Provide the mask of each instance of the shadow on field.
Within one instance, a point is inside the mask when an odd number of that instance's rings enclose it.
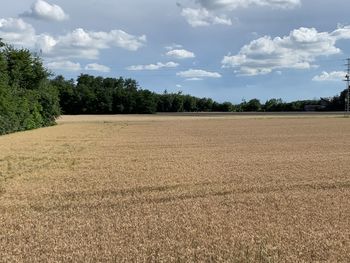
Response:
[[[39,204],[35,204],[31,205],[31,209],[40,212],[45,212],[55,210],[61,211],[78,209],[92,209],[115,208],[122,207],[145,204],[158,204],[191,200],[195,199],[216,197],[232,195],[255,194],[261,194],[278,193],[294,191],[327,190],[346,189],[350,188],[350,181],[342,181],[344,182],[299,183],[301,184],[274,186],[256,186],[247,188],[235,189],[223,191],[216,191],[210,188],[200,188],[196,191],[190,192],[196,186],[201,186],[226,185],[229,183],[211,183],[179,185],[152,187],[144,187],[107,191],[83,192],[73,192],[56,195],[50,195],[48,198],[59,201],[53,206],[43,206]],[[154,193],[162,193],[167,195],[162,197],[149,197],[144,194],[151,194]],[[181,190],[178,194],[172,195],[168,192],[174,190]],[[60,201],[64,200],[67,203],[63,204]]]

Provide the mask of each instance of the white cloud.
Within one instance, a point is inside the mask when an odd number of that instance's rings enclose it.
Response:
[[[46,66],[50,69],[54,70],[73,71],[82,71],[82,70],[103,72],[110,72],[110,68],[104,65],[93,63],[88,64],[83,68],[82,67],[80,63],[76,63],[68,60],[61,60],[57,61],[53,61],[46,64]]]
[[[182,85],[178,84],[175,86],[178,88],[182,88]]]
[[[266,6],[276,8],[293,8],[301,5],[301,0],[197,0],[195,1],[203,7],[210,10],[215,9],[220,9],[233,10],[239,8],[247,8],[253,6]]]
[[[36,40],[35,30],[32,26],[21,19],[19,18],[11,18],[3,19],[5,18],[1,19],[0,20],[0,36],[2,39],[10,44],[16,45],[24,47],[30,47]]]
[[[184,49],[175,49],[166,53],[167,56],[172,57],[178,59],[194,58],[195,56],[196,55],[192,52],[188,51]]]
[[[50,4],[43,0],[37,0],[32,6],[30,11],[24,13],[20,16],[25,16],[34,18],[39,19],[57,21],[62,21],[68,19],[69,17],[63,10],[60,6],[54,4]]]
[[[49,54],[57,44],[57,40],[53,37],[49,35],[43,34],[36,36],[36,38],[35,45],[36,49],[40,49],[40,51],[44,54]]]
[[[95,63],[90,63],[92,64],[87,64],[84,69],[90,71],[106,72],[110,72],[112,70],[107,66]]]
[[[48,34],[37,34],[33,26],[27,23],[20,18],[2,18],[0,21],[0,37],[6,42],[13,45],[28,48],[41,53],[45,58],[49,58],[52,60],[68,60],[73,58],[94,59],[98,59],[101,50],[116,47],[122,48],[131,51],[136,51],[145,45],[147,40],[145,35],[139,36],[135,36],[121,30],[112,30],[108,32],[100,31],[88,31],[82,28],[78,28],[64,35],[55,36]]]
[[[204,79],[202,78],[194,77],[196,78],[191,78],[185,79],[188,81],[199,81]]]
[[[78,71],[82,70],[80,63],[76,63],[69,61],[55,61],[47,64],[47,66],[49,69],[56,70],[73,71]]]
[[[130,66],[125,69],[133,71],[152,70],[158,70],[162,68],[174,68],[178,66],[179,64],[174,62],[170,62],[164,63],[159,62],[155,64],[141,65],[136,65]]]
[[[311,80],[316,81],[322,82],[325,81],[340,81],[344,79],[346,75],[346,72],[341,71],[337,71],[329,72],[324,71],[319,75],[316,76]]]
[[[109,32],[97,31],[87,31],[81,28],[78,28],[68,34],[54,38],[48,36],[44,36],[45,41],[38,42],[41,49],[46,52],[45,55],[50,56],[61,56],[71,58],[78,58],[97,59],[99,55],[100,50],[114,47],[118,47],[132,51],[136,51],[144,45],[146,41],[146,37],[144,36],[137,37],[129,34],[121,30],[112,30]],[[43,39],[42,35],[41,39]]]
[[[216,25],[220,24],[223,25],[232,25],[232,21],[224,14],[220,15],[214,14],[217,12],[215,11],[226,12],[241,8],[265,7],[287,9],[294,8],[301,5],[301,0],[194,0],[199,6],[199,8],[183,8],[181,14],[181,15],[185,17],[188,23],[193,27]]]
[[[136,51],[142,47],[143,47],[147,40],[146,36],[144,35],[138,37],[138,36],[131,35],[121,30],[114,30],[110,31],[109,36],[105,40],[109,40],[111,44],[121,48],[126,49],[132,51]],[[96,36],[97,36],[102,32],[97,32]]]
[[[178,72],[176,75],[180,77],[185,78],[189,80],[200,80],[204,78],[220,78],[222,77],[221,74],[220,74],[216,72],[211,72],[199,69],[188,69],[190,70]]]
[[[326,56],[341,53],[341,50],[335,46],[337,41],[341,39],[350,39],[350,26],[339,28],[331,33],[325,32],[319,32],[314,28],[301,28],[291,31],[288,36],[271,38],[270,36],[265,36],[255,40],[242,47],[237,55],[228,55],[224,57],[222,61],[223,67],[230,68],[236,68],[235,72],[242,75],[251,75],[268,74],[275,70],[288,69],[308,69],[316,66],[314,61],[320,56]]]
[[[195,9],[191,8],[184,8],[181,13],[182,16],[186,18],[187,22],[193,27],[207,26],[212,25],[232,25],[232,21],[224,15],[220,16],[216,16],[214,15],[206,9],[204,8]]]
[[[169,51],[175,49],[181,49],[183,46],[179,44],[171,44],[173,45],[166,46],[165,49]]]

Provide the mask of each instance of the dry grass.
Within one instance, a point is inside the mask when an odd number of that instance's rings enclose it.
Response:
[[[0,262],[206,262],[350,262],[350,121],[344,118],[296,118],[208,117],[124,116],[113,117],[102,116],[98,117],[68,117],[61,119],[58,126],[0,137]]]

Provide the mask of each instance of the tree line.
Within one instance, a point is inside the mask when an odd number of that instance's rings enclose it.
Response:
[[[37,128],[54,124],[56,117],[60,115],[59,94],[57,88],[52,86],[49,77],[50,73],[43,65],[39,57],[32,54],[28,50],[22,49],[17,50],[10,46],[3,43],[0,38],[0,134],[3,134]]]
[[[313,110],[336,111],[342,111],[345,107],[346,89],[339,95],[326,99],[285,102],[280,99],[271,99],[262,104],[258,99],[254,99],[236,104],[229,102],[220,103],[208,98],[200,98],[179,92],[175,93],[164,92],[160,94],[139,87],[137,81],[129,78],[105,78],[82,74],[75,80],[68,80],[61,76],[52,78],[53,74],[44,67],[40,58],[26,49],[17,49],[3,43],[0,38],[0,134],[26,130],[47,126],[55,124],[55,120],[61,114],[150,114],[160,112],[269,112]]]
[[[233,106],[230,102],[218,103],[209,98],[199,98],[189,95],[185,95],[180,92],[176,93],[169,93],[165,91],[161,94],[156,93],[139,87],[138,83],[134,79],[96,77],[82,73],[76,80],[65,80],[63,76],[58,76],[51,80],[51,84],[56,87],[59,93],[61,109],[64,114],[149,114],[159,112],[183,112],[206,111],[231,111]]]
[[[285,102],[280,99],[273,99],[267,100],[264,104],[257,99],[253,99],[236,104],[229,102],[218,103],[210,98],[199,98],[194,96],[182,94],[181,92],[173,93],[169,93],[165,91],[161,94],[156,93],[139,87],[138,83],[134,79],[96,77],[82,73],[76,80],[67,80],[62,76],[58,76],[51,80],[52,86],[56,87],[59,93],[60,103],[62,114],[149,114],[159,112],[282,112],[311,110],[316,111],[340,111],[344,110],[347,91],[345,90],[339,95],[331,98],[315,100],[302,100],[290,102]]]

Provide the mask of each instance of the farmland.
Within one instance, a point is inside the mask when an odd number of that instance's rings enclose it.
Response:
[[[68,261],[89,262],[248,262],[350,262],[350,119],[333,116],[210,116],[131,116],[120,116],[63,116],[56,126],[8,135],[0,137],[0,262]]]

